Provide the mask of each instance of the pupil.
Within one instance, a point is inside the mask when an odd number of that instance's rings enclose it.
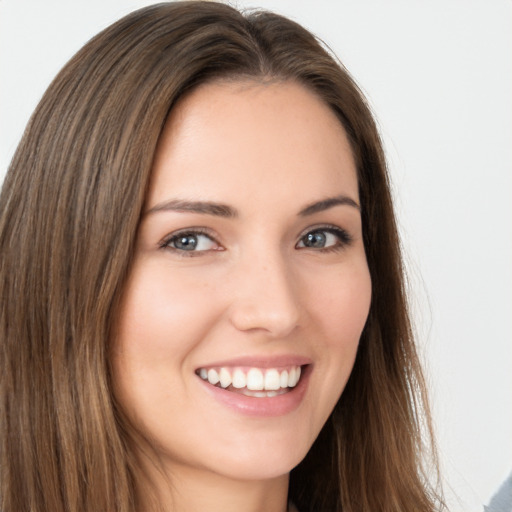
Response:
[[[308,247],[312,247],[319,248],[324,247],[326,242],[326,237],[324,233],[322,232],[315,232],[307,234],[306,239],[306,244]]]
[[[179,249],[186,250],[190,250],[188,251],[195,249],[195,248],[197,244],[197,239],[198,238],[193,235],[186,235],[178,238],[175,243],[175,247]]]

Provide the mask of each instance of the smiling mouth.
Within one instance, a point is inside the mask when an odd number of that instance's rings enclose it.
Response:
[[[195,373],[203,380],[214,386],[222,388],[229,391],[247,396],[262,398],[278,396],[290,392],[299,383],[302,372],[302,366],[291,366],[284,368],[266,368],[264,369],[252,367],[238,367],[234,368],[228,367],[200,368]]]

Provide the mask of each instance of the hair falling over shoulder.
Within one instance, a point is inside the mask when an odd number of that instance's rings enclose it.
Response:
[[[139,509],[139,490],[148,485],[132,445],[140,441],[113,397],[109,356],[112,326],[128,272],[157,142],[170,110],[182,95],[203,83],[224,79],[297,81],[319,96],[336,114],[348,134],[357,164],[365,246],[373,287],[372,303],[353,372],[343,395],[305,460],[291,472],[290,497],[301,512],[380,512],[403,511],[433,512],[444,508],[437,483],[435,451],[425,387],[409,322],[400,249],[381,141],[366,101],[344,67],[305,29],[280,15],[257,11],[244,14],[224,4],[212,2],[163,3],[136,11],[104,30],[76,54],[53,81],[33,115],[13,159],[0,196],[0,358],[0,509],[4,512],[134,512]]]

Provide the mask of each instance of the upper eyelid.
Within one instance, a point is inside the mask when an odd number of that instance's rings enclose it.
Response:
[[[180,236],[187,235],[187,234],[194,235],[203,235],[208,237],[217,244],[221,245],[219,241],[217,236],[208,228],[202,227],[191,227],[189,228],[185,228],[174,231],[168,234],[161,239],[158,245],[162,247],[166,246],[170,241]]]
[[[161,239],[158,246],[164,247],[172,240],[177,237],[188,234],[195,235],[203,235],[208,237],[213,241],[221,246],[223,244],[219,241],[220,237],[209,228],[202,226],[194,226],[176,230],[168,234]],[[340,234],[342,234],[351,241],[353,238],[352,234],[346,229],[334,224],[316,224],[318,225],[309,226],[305,229],[301,231],[297,238],[297,243],[309,233],[316,231],[321,231],[323,230]]]
[[[301,243],[305,236],[309,234],[314,232],[323,231],[328,232],[337,236],[339,240],[338,247],[345,247],[352,244],[354,240],[353,236],[348,230],[336,225],[330,224],[325,224],[307,228],[299,237],[297,241],[296,246]],[[329,245],[328,247],[315,249],[313,250],[319,251],[323,251],[333,249]],[[304,249],[302,246],[300,249]]]
[[[299,234],[298,239],[299,240],[309,233],[317,231],[322,231],[322,230],[334,232],[342,233],[352,238],[352,236],[348,230],[340,226],[333,224],[320,224],[318,225],[310,226],[304,230]]]

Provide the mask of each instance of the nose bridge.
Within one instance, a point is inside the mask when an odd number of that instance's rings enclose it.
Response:
[[[245,331],[261,329],[274,337],[283,337],[290,333],[297,325],[299,320],[299,303],[291,268],[285,257],[278,248],[266,248],[241,257],[238,266],[231,310],[231,320],[237,329]]]

